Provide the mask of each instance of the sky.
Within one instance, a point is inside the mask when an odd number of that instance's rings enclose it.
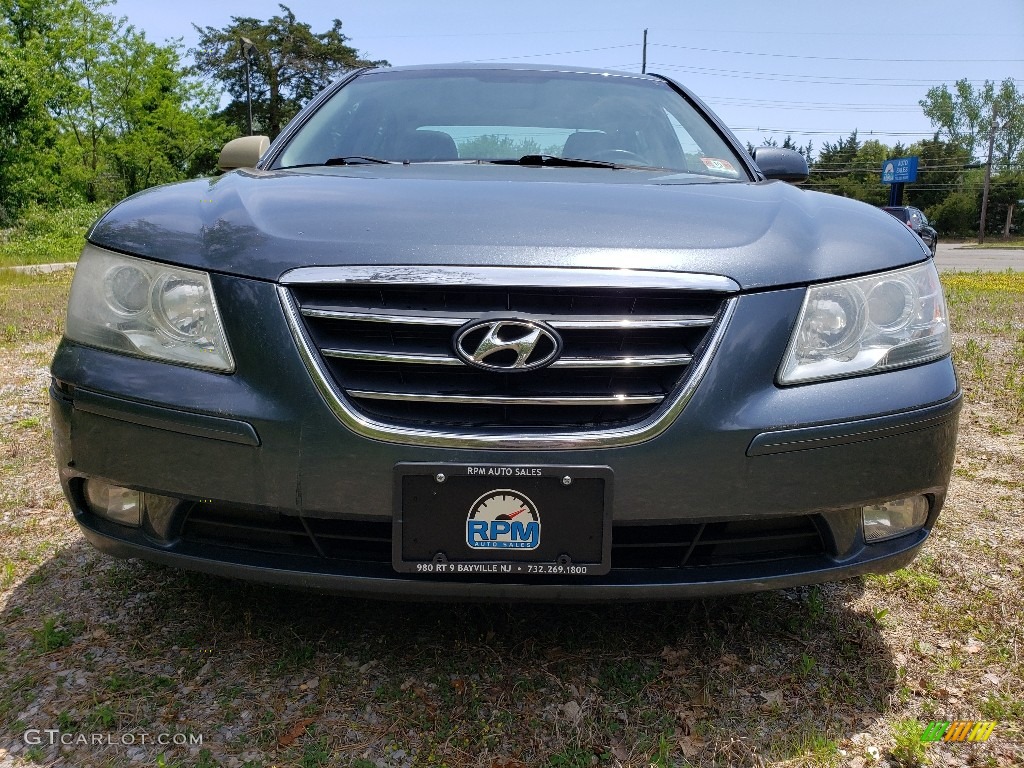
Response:
[[[458,0],[383,0],[345,3],[322,0],[293,0],[289,8],[316,32],[326,31],[338,17],[351,44],[367,59],[386,59],[393,65],[445,63],[470,61],[567,64],[641,72],[643,31],[648,30],[647,69],[677,79],[704,100],[743,141],[758,146],[768,137],[781,143],[788,133],[798,145],[833,143],[856,129],[861,140],[874,138],[890,146],[930,137],[934,130],[918,104],[930,87],[966,78],[976,84],[1013,78],[1024,91],[1024,0],[923,0],[837,2],[784,0],[773,3],[732,0],[514,0],[502,3]],[[204,0],[176,0],[168,6],[152,0],[118,0],[113,10],[158,42],[180,37],[187,48],[199,39],[192,25],[224,27],[235,14],[266,19],[280,12],[274,0],[248,0],[243,4]]]

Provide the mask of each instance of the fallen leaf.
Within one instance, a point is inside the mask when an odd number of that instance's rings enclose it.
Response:
[[[979,652],[984,649],[984,644],[976,640],[971,640],[965,647],[965,651],[970,654],[975,654]]]
[[[677,741],[684,756],[688,759],[696,757],[702,754],[705,750],[705,746],[704,742],[690,737],[684,736]]]
[[[777,707],[781,709],[786,709],[783,693],[781,690],[776,690],[772,691],[759,693],[760,697],[764,699],[764,704],[762,705],[762,709]]]
[[[739,665],[739,660],[736,655],[727,653],[722,655],[718,661],[720,669],[724,671],[729,670]]]
[[[309,725],[315,722],[315,718],[305,718],[295,723],[288,731],[279,737],[277,742],[279,747],[287,747],[291,745],[304,734]]]
[[[689,656],[689,651],[686,647],[679,649],[674,649],[669,646],[665,646],[661,652],[661,656],[668,664],[676,664],[681,660]]]
[[[490,768],[527,768],[526,764],[514,758],[506,757],[498,757],[493,759]]]
[[[621,743],[617,742],[611,745],[611,753],[614,758],[620,762],[624,763],[627,762],[629,757],[628,752]]]

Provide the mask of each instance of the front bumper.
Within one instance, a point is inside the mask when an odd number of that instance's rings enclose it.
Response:
[[[804,292],[795,288],[740,297],[721,346],[686,409],[664,433],[649,442],[610,449],[527,451],[416,447],[367,439],[344,428],[319,394],[297,352],[271,284],[215,275],[215,290],[224,306],[259,306],[266,311],[224,318],[238,362],[237,373],[227,376],[113,354],[64,341],[54,359],[51,398],[56,456],[64,489],[86,537],[101,550],[212,573],[342,593],[415,598],[578,600],[674,598],[784,587],[890,570],[906,564],[923,544],[941,508],[953,463],[960,395],[950,359],[884,374],[785,388],[771,384]],[[388,560],[332,558],[300,546],[229,545],[182,536],[184,519],[205,504],[219,505],[238,519],[274,519],[292,542],[294,530],[338,523],[385,525],[391,521],[393,467],[402,462],[603,465],[614,471],[613,524],[623,527],[715,523],[765,524],[803,518],[818,531],[820,547],[747,562],[708,562],[696,568],[615,567],[606,577],[538,577],[509,583],[485,576],[428,576],[395,573]],[[171,516],[134,529],[117,526],[86,511],[79,484],[87,477],[183,500]],[[860,528],[860,506],[918,494],[930,498],[926,528],[897,539],[865,546]]]

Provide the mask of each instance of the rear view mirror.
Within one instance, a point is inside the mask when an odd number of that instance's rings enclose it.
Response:
[[[753,157],[758,167],[766,178],[782,180],[793,183],[800,183],[808,180],[809,174],[807,162],[803,155],[793,150],[774,147],[758,147],[753,150]]]
[[[223,172],[239,168],[253,168],[269,146],[270,142],[268,136],[246,136],[229,141],[222,149],[218,160],[218,166]]]

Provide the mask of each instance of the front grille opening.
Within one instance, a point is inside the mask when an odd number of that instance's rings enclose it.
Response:
[[[255,510],[212,504],[195,504],[187,514],[180,538],[187,543],[219,546],[250,551],[298,556],[323,557],[336,560],[382,563],[391,563],[391,522],[300,517],[266,510]]]
[[[825,554],[825,545],[812,516],[709,523],[638,525],[617,525],[613,526],[612,569],[689,568],[746,564]]]
[[[513,430],[518,434],[613,429],[644,423],[669,409],[699,361],[725,303],[725,296],[689,291],[617,288],[534,288],[342,284],[290,285],[306,333],[344,407],[388,426],[465,434],[473,430],[496,434]],[[454,347],[462,325],[487,318],[542,320],[560,336],[563,348],[554,364],[539,370],[510,372],[483,370],[464,364]],[[469,355],[486,332],[482,329],[466,336],[461,353]],[[510,351],[488,356],[490,365],[512,364],[518,356]],[[529,359],[544,359],[551,349],[537,349]]]
[[[707,523],[639,524],[614,524],[612,532],[612,570],[689,569],[722,566],[736,566],[828,554],[818,527],[826,524],[813,515],[795,517]],[[297,516],[214,504],[195,504],[186,517],[181,536],[184,543],[227,547],[242,550],[293,556],[304,556],[391,566],[392,522],[305,517],[305,525]]]
[[[184,522],[181,534],[182,541],[202,545],[214,545],[260,552],[316,556],[318,552],[299,518],[271,511],[244,509],[215,504],[197,503],[190,509]]]

